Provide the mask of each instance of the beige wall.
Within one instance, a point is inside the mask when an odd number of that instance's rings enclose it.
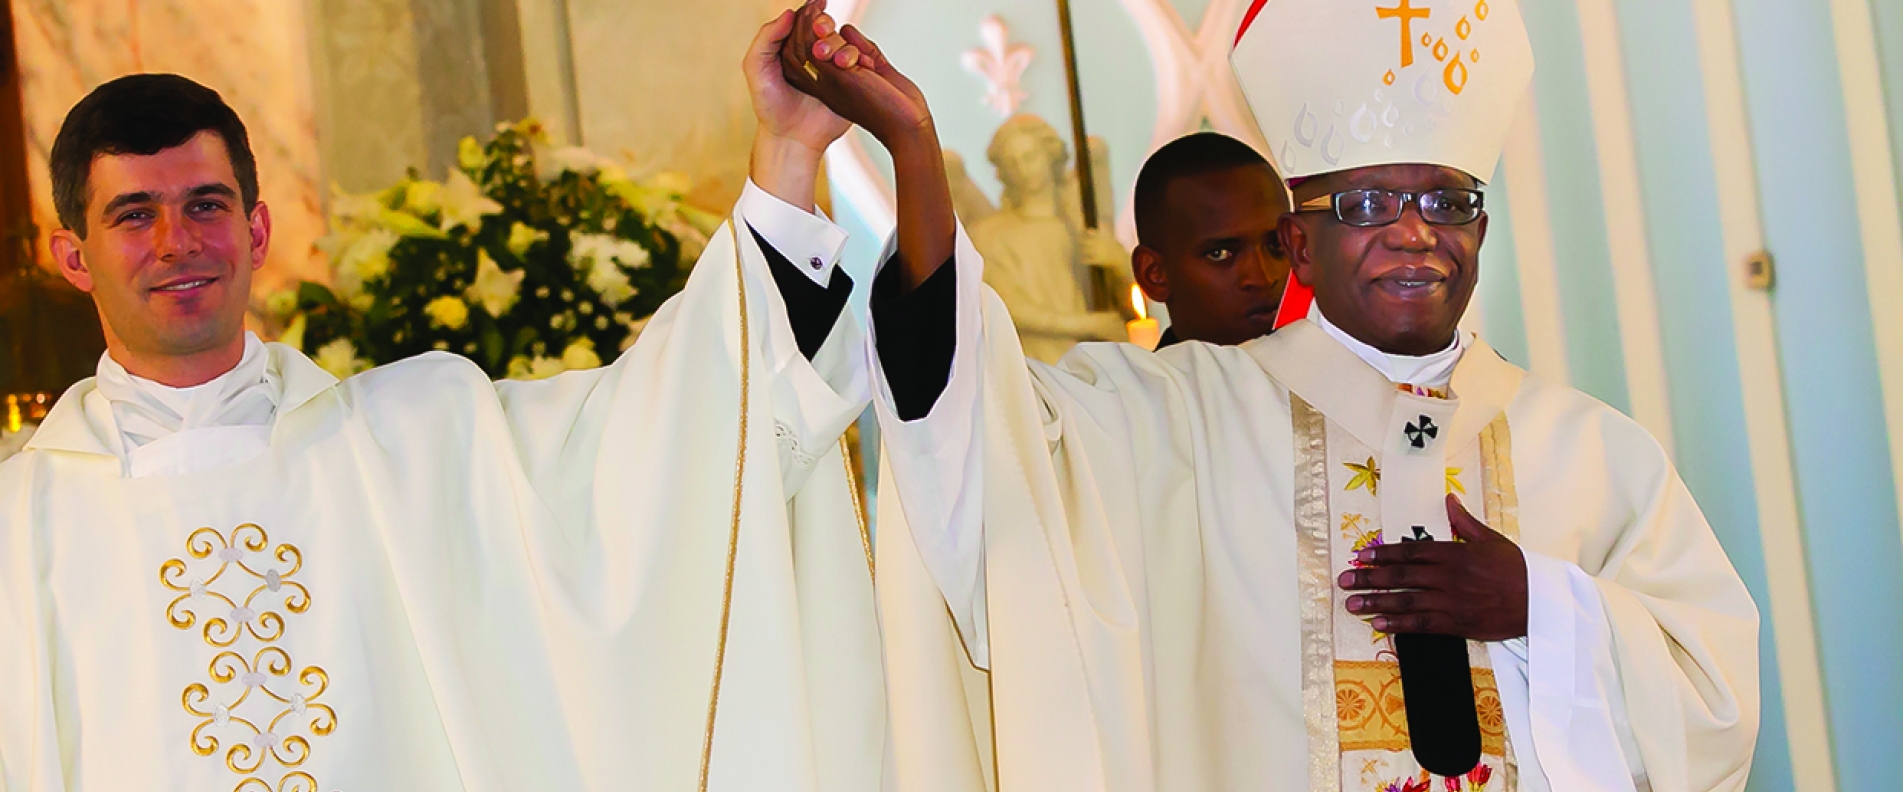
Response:
[[[739,65],[747,44],[766,18],[792,0],[719,0],[695,2],[672,0],[566,0],[574,69],[574,86],[582,143],[604,154],[631,159],[638,171],[671,170],[688,174],[695,183],[692,202],[721,210],[732,203],[744,183],[754,122]],[[530,54],[543,43],[527,41],[525,51]],[[522,0],[525,10],[531,4],[561,0]]]

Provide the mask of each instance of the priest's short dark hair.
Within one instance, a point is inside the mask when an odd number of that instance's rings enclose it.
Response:
[[[1147,159],[1136,180],[1133,203],[1135,222],[1139,244],[1155,246],[1169,222],[1165,207],[1169,185],[1176,180],[1243,167],[1265,167],[1273,172],[1273,167],[1262,155],[1240,140],[1217,132],[1204,131],[1183,136],[1162,146]]]
[[[114,79],[93,90],[68,113],[52,146],[49,165],[56,213],[63,226],[83,238],[87,235],[86,211],[89,198],[89,179],[92,162],[100,155],[150,155],[185,144],[201,132],[211,131],[223,139],[247,214],[257,206],[258,192],[256,163],[243,122],[216,91],[176,74],[135,74]]]

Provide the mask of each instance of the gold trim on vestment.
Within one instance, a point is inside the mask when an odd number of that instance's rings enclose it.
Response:
[[[1338,660],[1333,665],[1341,751],[1378,750],[1400,752],[1412,751],[1398,664],[1388,661],[1358,661]],[[1482,744],[1482,754],[1502,756],[1507,749],[1503,710],[1494,673],[1490,668],[1474,667],[1472,673]]]
[[[854,467],[847,439],[843,433],[839,440],[840,453],[844,467],[846,481],[869,573],[876,581],[876,569],[870,537],[868,516]]]
[[[1291,391],[1291,415],[1295,450],[1294,487],[1300,609],[1302,624],[1302,668],[1304,712],[1308,735],[1310,788],[1316,792],[1338,792],[1341,782],[1333,632],[1333,583],[1330,568],[1331,544],[1325,416]]]
[[[749,321],[744,268],[740,243],[733,220],[728,220],[727,229],[733,246],[736,271],[739,312],[740,384],[739,433],[731,515],[730,538],[724,576],[723,593],[714,671],[700,766],[698,791],[707,792],[718,703],[724,667],[724,659],[730,622],[738,537],[741,525],[743,489],[748,433],[750,385],[750,354]]]
[[[1520,540],[1517,494],[1513,474],[1510,432],[1506,417],[1503,412],[1492,420],[1480,434],[1480,451],[1482,463],[1483,493],[1486,525],[1517,544]],[[1518,789],[1518,764],[1509,738],[1504,741],[1504,776],[1502,790]]]
[[[1518,505],[1512,465],[1510,432],[1504,413],[1494,419],[1481,433],[1481,451],[1485,500],[1485,517],[1489,527],[1517,543],[1520,537],[1518,519]]]

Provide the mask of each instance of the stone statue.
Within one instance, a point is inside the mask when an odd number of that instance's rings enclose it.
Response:
[[[1084,230],[1075,173],[1067,167],[1070,157],[1064,142],[1048,123],[1034,115],[1020,114],[1003,123],[986,151],[1003,187],[1001,205],[994,207],[971,180],[960,155],[947,151],[946,162],[956,207],[985,263],[984,279],[1006,303],[1028,357],[1053,363],[1080,340],[1125,340],[1123,297],[1130,281],[1128,252],[1105,229]],[[1096,167],[1099,213],[1105,224],[1112,215],[1106,199],[1107,168]],[[1093,138],[1092,160],[1098,160],[1101,148]]]

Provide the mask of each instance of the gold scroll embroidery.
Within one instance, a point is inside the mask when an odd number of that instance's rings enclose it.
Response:
[[[1338,715],[1340,747],[1345,751],[1378,750],[1399,752],[1411,750],[1398,665],[1385,661],[1343,661],[1334,663],[1336,708]],[[1493,671],[1487,668],[1473,668],[1472,673],[1484,755],[1502,755],[1506,746],[1504,716]]]
[[[330,735],[337,725],[336,711],[320,700],[330,685],[328,672],[316,665],[298,669],[288,651],[274,644],[286,634],[286,614],[302,614],[312,605],[309,589],[293,578],[303,567],[302,551],[290,544],[272,545],[264,528],[247,522],[226,533],[206,526],[191,533],[186,540],[187,557],[165,561],[158,576],[164,587],[179,594],[166,606],[165,617],[177,629],[190,631],[204,614],[201,638],[218,651],[207,664],[208,681],[188,683],[181,695],[182,708],[199,721],[190,733],[189,746],[197,755],[211,757],[223,746],[226,768],[242,778],[233,792],[316,792],[317,782],[305,772],[288,772],[275,787],[257,776],[267,759],[286,769],[301,766],[311,756],[310,738]],[[247,654],[231,648],[246,636],[265,646]],[[194,577],[194,568],[211,571]]]
[[[1305,720],[1308,734],[1310,788],[1316,792],[1339,789],[1341,776],[1334,675],[1333,618],[1333,583],[1330,568],[1331,546],[1325,417],[1299,396],[1290,393],[1295,453],[1294,486],[1302,642],[1302,671]]]
[[[312,776],[302,772],[293,772],[284,776],[275,788],[259,779],[247,779],[233,792],[319,792],[318,784]]]

